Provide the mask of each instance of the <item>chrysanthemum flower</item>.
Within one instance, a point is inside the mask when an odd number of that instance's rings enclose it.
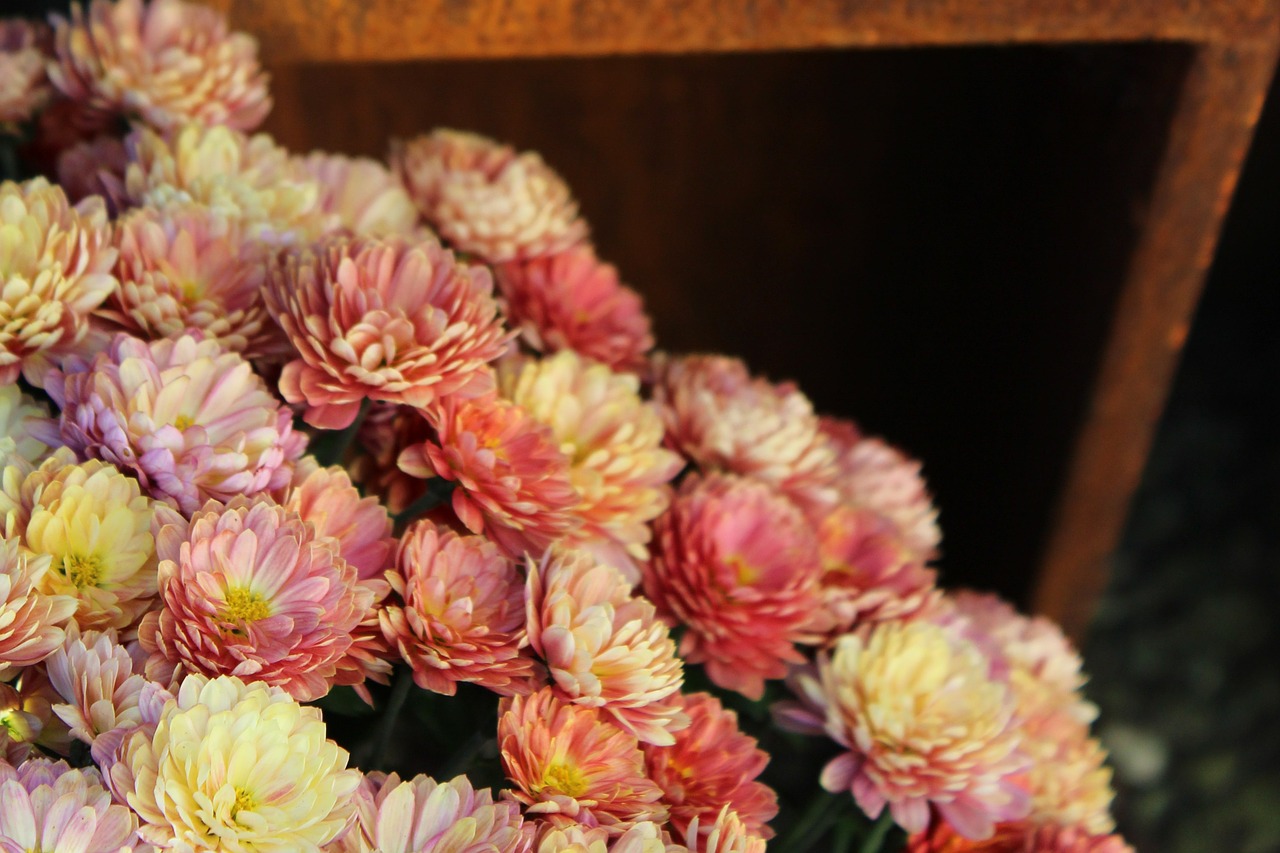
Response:
[[[907,853],[1134,853],[1133,848],[1117,835],[1094,835],[1081,828],[1050,825],[1038,826],[1031,822],[1002,823],[991,838],[979,841],[964,838],[945,822],[936,822],[928,831],[911,836],[906,849]]]
[[[50,419],[47,407],[23,393],[16,384],[0,385],[0,468],[16,463],[39,464],[50,449],[37,435],[39,425],[45,425],[45,432]]]
[[[50,567],[50,557],[42,555],[31,555],[23,551],[17,539],[5,538],[0,541],[0,680],[7,680],[18,669],[38,663],[59,647],[64,641],[64,626],[76,611],[76,600],[70,596],[41,593],[39,588]]]
[[[713,822],[696,815],[690,823],[685,839],[688,853],[766,853],[766,839],[752,832],[735,811],[725,804]]]
[[[769,754],[758,748],[757,740],[739,730],[736,713],[723,707],[718,699],[706,692],[684,696],[684,710],[691,722],[688,728],[676,733],[673,744],[668,746],[643,745],[649,775],[664,791],[663,799],[670,809],[670,822],[681,834],[687,834],[690,823],[697,817],[708,830],[726,804],[734,811],[752,834],[768,838],[774,836],[767,824],[778,812],[777,797],[773,790],[756,779],[770,760]]]
[[[658,618],[650,601],[630,594],[632,585],[617,568],[598,563],[588,552],[565,550],[551,553],[540,563],[529,559],[527,626],[529,644],[546,662],[557,693],[567,701],[600,709],[643,743],[670,745],[676,741],[673,734],[689,724],[680,693],[683,682],[683,667],[666,626]]]
[[[814,531],[799,509],[763,483],[716,474],[703,478],[691,476],[683,482],[670,510],[656,521],[655,554],[644,576],[645,592],[669,620],[688,626],[680,645],[680,655],[689,662],[704,663],[709,677],[718,685],[758,700],[763,694],[765,679],[784,677],[788,664],[804,661],[793,644],[812,641],[811,625],[818,610],[819,559]]]
[[[111,246],[111,229],[102,199],[89,199],[72,208],[62,190],[40,177],[19,184],[7,180],[0,185],[0,386],[14,382],[20,374],[33,384],[44,387],[46,374],[59,358],[91,350],[90,315],[119,284],[111,272],[117,253]]]
[[[357,432],[353,456],[348,465],[352,477],[365,493],[378,496],[390,513],[397,514],[404,511],[425,493],[427,486],[423,479],[407,474],[396,465],[400,453],[409,447],[426,441],[431,435],[430,426],[420,413],[409,407],[375,403],[371,405]]]
[[[71,201],[77,202],[94,195],[102,195],[113,215],[124,205],[124,181],[129,158],[123,139],[111,133],[103,133],[88,139],[81,139],[58,152],[56,163],[57,181]]]
[[[170,511],[157,537],[161,610],[147,614],[139,629],[139,642],[148,653],[147,676],[163,682],[186,672],[214,675],[228,674],[281,687],[303,702],[327,694],[340,662],[351,647],[353,631],[370,610],[373,594],[367,587],[356,583],[356,570],[337,554],[336,539],[315,537],[314,529],[297,515],[265,498],[235,500],[225,506],[212,501],[192,516],[189,526]]]
[[[66,729],[54,715],[47,683],[42,675],[40,666],[24,669],[12,684],[0,682],[0,760],[17,766],[31,756],[37,746],[42,746],[51,751],[65,754],[69,750],[70,740]]]
[[[612,723],[596,709],[561,701],[549,687],[530,696],[502,699],[499,712],[498,736],[503,764],[509,779],[517,786],[511,796],[528,807],[527,811],[560,825],[604,826],[619,834],[637,821],[665,822],[668,810],[660,802],[662,791],[646,776],[643,756],[635,737]]]
[[[322,214],[336,226],[359,236],[412,235],[418,222],[417,208],[397,177],[379,162],[367,158],[353,157],[316,151],[304,157],[293,157],[292,164],[295,172],[304,179],[316,182],[320,188],[319,207]]]
[[[936,557],[941,534],[938,524],[938,513],[921,473],[921,464],[879,439],[865,436],[851,422],[835,418],[820,418],[820,430],[835,450],[839,472],[836,481],[842,503],[873,511],[889,519],[896,527],[902,540],[922,562]]]
[[[38,28],[30,22],[20,19],[0,20],[0,133],[8,125],[16,125],[26,121],[47,101],[50,91],[45,69],[46,58],[38,43]]]
[[[599,261],[592,246],[582,245],[565,251],[524,261],[513,261],[497,266],[494,275],[505,298],[510,322],[521,330],[522,338],[534,349],[541,352],[573,351],[618,370],[637,370],[644,366],[646,354],[654,345],[649,319],[636,292],[620,283],[616,267]]]
[[[653,393],[666,424],[668,439],[677,449],[705,469],[723,470],[759,480],[780,490],[811,514],[820,515],[834,505],[837,495],[833,484],[836,474],[834,451],[818,428],[819,422],[808,399],[791,383],[773,384],[762,378],[753,378],[740,360],[719,356],[691,356],[657,359],[658,377]]]
[[[75,620],[81,628],[129,628],[151,604],[156,592],[154,540],[151,531],[152,501],[141,493],[138,483],[109,464],[94,459],[79,464],[69,449],[62,448],[22,480],[17,496],[21,515],[13,520],[20,527],[25,546],[36,554],[48,555],[53,563],[38,585],[43,593],[72,596],[78,604]]]
[[[281,391],[289,402],[307,404],[306,421],[321,428],[338,429],[351,424],[365,398],[429,409],[446,396],[474,397],[493,389],[492,375],[486,365],[503,353],[508,339],[492,295],[492,279],[486,268],[456,263],[453,254],[432,240],[418,241],[334,238],[315,248],[286,254],[271,271],[265,295],[270,311],[295,346],[298,356],[286,366],[280,380]]]
[[[896,527],[886,518],[873,511],[844,504],[825,516],[818,528],[819,546],[822,561],[821,590],[824,614],[830,621],[829,635],[835,637],[858,625],[909,617],[935,606],[941,594],[936,587],[936,572],[926,567],[914,551],[903,542]]]
[[[347,829],[352,816],[352,795],[361,780],[358,771],[346,769],[348,754],[328,739],[319,709],[300,706],[284,691],[259,683],[245,683],[234,677],[205,678],[192,675],[184,680],[175,698],[167,702],[153,734],[139,732],[128,739],[110,773],[111,789],[141,817],[143,839],[163,849],[275,851],[279,853],[316,853]]]
[[[240,223],[195,203],[160,209],[143,208],[125,215],[117,224],[118,261],[115,271],[121,286],[99,310],[97,315],[129,333],[148,339],[179,336],[189,329],[199,329],[207,339],[217,340],[224,348],[251,360],[270,353],[282,354],[289,349],[262,301],[260,293],[269,258],[264,248],[246,239]]]
[[[301,519],[314,527],[316,537],[333,537],[337,542],[339,555],[355,568],[360,580],[381,579],[392,563],[392,553],[397,543],[392,534],[392,520],[376,498],[362,496],[352,483],[349,474],[340,466],[313,470],[289,490],[282,503],[285,508],[297,513]]]
[[[578,214],[578,206],[564,181],[535,152],[518,153],[512,148],[476,134],[440,129],[407,142],[393,141],[391,162],[426,220],[453,246],[493,263],[537,257],[562,251],[586,239],[587,225]]]
[[[820,683],[797,684],[800,695],[819,706],[810,715],[793,706],[779,708],[778,721],[788,727],[824,731],[849,751],[827,763],[820,784],[830,792],[850,791],[865,814],[875,819],[888,804],[895,821],[910,832],[924,832],[935,811],[966,838],[990,838],[997,822],[1022,819],[1028,813],[1029,799],[1015,780],[1028,764],[1019,747],[1019,734],[1012,699],[1005,685],[990,678],[990,663],[975,646],[928,620],[880,623],[867,631],[844,635],[837,643],[833,655],[819,657]]]
[[[118,853],[136,841],[137,819],[126,806],[113,802],[96,768],[73,769],[65,762],[32,757],[16,768],[0,761],[0,849],[7,851],[75,851],[79,853]]]
[[[315,182],[301,176],[292,168],[288,152],[263,133],[250,137],[226,127],[186,126],[167,138],[144,128],[137,129],[126,139],[131,161],[126,173],[125,186],[128,201],[134,205],[160,208],[194,202],[212,209],[217,215],[240,222],[247,237],[273,245],[285,245],[311,240],[327,229],[328,221],[318,206],[320,190]]]
[[[503,694],[529,691],[537,675],[533,659],[520,651],[525,637],[525,613],[523,581],[513,562],[504,556],[493,543],[476,536],[459,536],[424,520],[415,523],[406,531],[398,552],[396,569],[387,576],[398,599],[379,613],[385,637],[412,667],[415,681],[422,688],[453,696],[458,681],[474,682]]]
[[[146,492],[191,514],[209,498],[223,500],[281,489],[292,480],[292,464],[304,451],[306,436],[293,430],[291,412],[275,398],[241,355],[225,351],[214,341],[190,336],[147,343],[122,334],[90,364],[75,364],[53,374],[47,390],[62,409],[60,428],[62,440],[82,457],[101,458],[136,476]]]
[[[531,848],[531,853],[688,853],[687,849],[671,841],[659,824],[649,821],[641,821],[633,824],[619,836],[602,827],[589,827],[576,824],[560,825],[548,822],[541,823]],[[526,824],[527,831],[531,824]]]
[[[48,71],[54,84],[72,100],[100,111],[138,116],[149,125],[166,132],[189,122],[251,130],[263,121],[271,106],[266,77],[258,65],[256,40],[244,33],[228,33],[225,17],[216,10],[181,0],[154,0],[146,5],[140,0],[91,0],[87,12],[73,4],[71,20],[54,15],[57,58]]]
[[[641,399],[636,376],[612,372],[606,365],[589,362],[569,350],[541,360],[509,360],[498,368],[501,393],[551,428],[554,439],[571,462],[570,481],[580,497],[574,512],[583,522],[570,538],[623,571],[634,585],[640,578],[639,564],[648,559],[649,522],[662,513],[670,503],[669,481],[682,469],[683,459],[662,447],[663,425],[655,408]]]
[[[147,680],[139,673],[135,673],[132,659],[125,648],[119,644],[114,631],[82,633],[72,627],[63,646],[50,655],[45,664],[50,683],[65,702],[53,706],[53,710],[69,727],[72,736],[91,746],[101,734],[118,729],[131,729],[143,723],[139,701]]]
[[[521,559],[526,552],[540,554],[554,541],[569,532],[581,521],[573,512],[580,498],[570,481],[570,459],[559,449],[549,428],[508,400],[485,398],[467,402],[446,397],[437,428],[439,446],[429,441],[405,449],[397,460],[401,470],[418,477],[440,476],[458,484],[452,493],[452,508],[469,530],[491,537],[510,556]]]

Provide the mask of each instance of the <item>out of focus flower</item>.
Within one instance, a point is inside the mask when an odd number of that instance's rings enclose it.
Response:
[[[403,512],[426,492],[426,484],[422,479],[407,474],[398,467],[397,460],[402,450],[426,441],[431,434],[429,424],[419,413],[408,407],[376,403],[371,405],[358,430],[354,449],[355,453],[348,466],[353,479],[365,493],[379,496],[389,513],[397,514]]]
[[[140,673],[135,673],[132,660],[125,648],[119,644],[114,631],[81,633],[73,627],[69,630],[66,642],[47,659],[46,667],[50,683],[65,701],[52,709],[70,728],[71,735],[90,746],[102,734],[118,729],[131,729],[143,723],[139,700],[147,681]]]
[[[54,15],[57,58],[48,71],[54,84],[71,99],[92,109],[138,117],[154,128],[168,132],[189,122],[251,130],[262,122],[271,107],[266,77],[258,65],[256,40],[244,33],[228,33],[224,16],[214,9],[181,0],[154,0],[146,5],[140,0],[91,0],[87,13],[74,3],[70,20]]]
[[[283,690],[226,676],[210,680],[193,674],[184,680],[175,698],[167,702],[154,733],[139,731],[124,742],[119,760],[110,769],[110,787],[142,818],[141,837],[160,848],[183,850],[250,850],[280,853],[316,852],[346,830],[352,817],[352,795],[361,781],[358,771],[346,769],[348,754],[328,739],[319,709],[300,706]]]
[[[911,832],[922,832],[929,826],[933,809],[965,838],[990,838],[996,823],[1026,817],[1030,800],[1014,779],[1028,764],[1020,750],[1013,703],[1005,685],[989,678],[989,662],[975,646],[934,623],[919,621],[879,623],[868,631],[845,635],[837,642],[833,655],[819,657],[820,683],[798,672],[798,694],[817,706],[811,714],[793,706],[780,706],[777,720],[787,726],[826,733],[849,750],[828,763],[821,776],[822,787],[833,793],[849,790],[865,813],[875,819],[888,804],[895,822]]]
[[[756,780],[771,758],[758,746],[757,741],[739,729],[736,713],[723,707],[718,699],[706,692],[683,696],[684,710],[692,722],[687,728],[676,733],[673,744],[667,746],[643,745],[649,775],[664,791],[663,801],[670,807],[670,824],[686,836],[691,822],[696,818],[709,830],[724,805],[730,807],[753,835],[769,838],[774,834],[767,824],[778,812],[777,797],[773,790]]]
[[[289,402],[307,404],[306,421],[321,428],[340,429],[352,423],[365,399],[406,404],[427,411],[447,396],[474,397],[492,390],[493,377],[486,365],[503,353],[508,339],[492,295],[492,279],[486,268],[461,264],[434,240],[411,243],[397,238],[384,240],[335,238],[314,249],[287,253],[271,271],[265,295],[269,309],[296,348],[298,357],[286,365],[280,381],[281,392]]]
[[[525,615],[523,582],[513,562],[501,554],[494,544],[478,536],[459,536],[424,520],[415,523],[405,533],[398,552],[396,569],[387,576],[399,600],[380,611],[383,632],[413,669],[415,682],[422,688],[453,696],[458,681],[475,682],[502,694],[529,692],[538,674],[534,660],[520,649],[524,641]]]
[[[116,213],[124,200],[124,182],[128,161],[128,153],[122,139],[113,134],[107,133],[75,142],[58,153],[56,167],[58,183],[74,203],[95,195],[103,195],[112,213]]]
[[[102,199],[89,199],[72,208],[62,190],[39,177],[19,184],[7,180],[0,185],[0,385],[12,383],[21,375],[34,385],[44,387],[46,375],[60,357],[89,354],[91,350],[90,315],[119,284],[111,272],[117,253],[111,246],[111,229]]]
[[[837,495],[833,484],[836,472],[834,451],[820,431],[811,403],[792,383],[775,384],[751,376],[742,361],[722,356],[689,356],[681,358],[660,358],[657,363],[658,375],[653,399],[659,404],[671,444],[704,469],[724,470],[764,482],[781,491],[809,513],[819,516],[834,505]]]
[[[10,125],[16,125],[26,121],[47,101],[50,91],[45,69],[46,58],[38,43],[39,35],[36,24],[20,19],[0,20],[0,134]]]
[[[910,836],[906,853],[1134,853],[1133,848],[1117,835],[1093,835],[1081,828],[1049,825],[1037,826],[1029,821],[1000,824],[991,838],[977,841],[965,838],[944,822],[938,821],[927,831]]]
[[[798,508],[763,483],[717,474],[706,477],[690,476],[683,483],[669,511],[656,521],[655,554],[644,576],[644,590],[669,620],[686,626],[679,652],[686,661],[704,664],[712,682],[757,700],[763,695],[765,679],[784,677],[788,664],[804,661],[793,644],[812,641],[811,625],[818,609],[818,579],[821,570],[814,532]]]
[[[36,436],[35,426],[49,423],[49,413],[46,406],[24,394],[16,384],[0,385],[0,469],[19,461],[36,465],[48,452],[48,446]]]
[[[368,587],[356,583],[356,570],[337,554],[336,539],[316,537],[314,529],[297,515],[264,498],[235,500],[225,506],[212,501],[192,516],[189,525],[171,512],[157,535],[161,608],[146,615],[138,632],[141,645],[148,652],[147,677],[164,682],[188,672],[210,675],[228,674],[281,687],[303,702],[327,694],[340,662],[352,644],[352,632],[369,611],[373,594]]]
[[[667,629],[648,600],[631,595],[632,585],[616,567],[599,564],[589,553],[569,550],[550,553],[540,564],[529,559],[528,643],[547,663],[557,694],[567,701],[600,709],[643,743],[667,745],[675,743],[674,733],[690,723],[682,707],[683,668]]]
[[[397,462],[403,471],[418,477],[439,476],[458,484],[452,493],[452,506],[459,519],[474,533],[483,533],[498,543],[507,555],[520,559],[526,552],[541,554],[554,541],[569,532],[581,521],[573,512],[580,499],[570,480],[570,461],[557,445],[549,427],[536,420],[521,407],[505,400],[485,398],[469,402],[446,398],[437,428],[439,446],[429,441],[404,449]]]
[[[503,362],[498,371],[501,393],[551,428],[553,438],[571,462],[570,481],[580,498],[574,512],[583,522],[571,535],[573,541],[623,571],[633,584],[640,579],[639,564],[648,559],[649,522],[661,514],[670,503],[669,481],[684,467],[681,457],[662,447],[663,424],[654,407],[640,399],[638,379],[634,375],[613,373],[607,366],[588,361],[568,350],[546,359]]]
[[[828,417],[820,419],[820,430],[835,450],[839,472],[836,482],[842,502],[862,509],[868,509],[890,520],[897,529],[902,540],[921,562],[936,557],[941,534],[938,524],[938,514],[921,473],[921,464],[879,439],[865,436],[850,422]]]
[[[662,792],[645,774],[644,759],[635,737],[612,723],[596,709],[561,701],[549,687],[529,696],[503,699],[500,704],[498,734],[503,766],[516,788],[510,795],[527,806],[527,813],[540,815],[558,825],[604,826],[620,834],[637,821],[665,822],[667,811],[660,801]]]
[[[359,236],[412,235],[418,220],[417,209],[398,178],[379,162],[366,158],[356,158],[316,151],[304,157],[294,157],[292,162],[295,173],[306,180],[314,181],[320,188],[319,206],[321,213],[336,226]]]
[[[60,735],[62,728],[53,716],[52,705],[43,693],[43,684],[40,678],[33,679],[28,676],[37,673],[37,668],[27,668],[14,685],[0,682],[0,763],[5,761],[16,766],[26,760],[38,744],[55,750],[68,745]]]
[[[245,358],[254,359],[270,353],[280,355],[289,350],[262,301],[260,292],[269,258],[264,248],[246,239],[240,223],[194,203],[158,210],[150,208],[135,210],[117,222],[119,256],[116,271],[121,286],[97,314],[125,331],[149,339],[179,336],[193,328]]]
[[[582,245],[555,254],[501,264],[495,270],[495,277],[506,300],[509,320],[531,347],[540,352],[573,351],[618,370],[637,370],[644,366],[646,353],[653,347],[654,341],[640,295],[621,284],[615,267],[601,262],[590,245]]]
[[[122,334],[90,364],[78,363],[53,374],[47,390],[62,409],[60,428],[62,440],[82,457],[101,458],[134,475],[151,497],[168,502],[188,515],[209,499],[225,500],[281,489],[292,480],[292,464],[305,450],[305,435],[293,431],[291,412],[276,399],[242,356],[223,350],[216,342],[189,335],[147,343]]]
[[[96,768],[73,769],[65,762],[32,757],[15,768],[0,760],[0,849],[7,851],[75,851],[79,853],[118,853],[136,841],[137,819],[127,807],[113,802]]]
[[[440,129],[407,142],[393,142],[391,162],[426,220],[453,246],[493,264],[557,253],[586,239],[587,223],[578,215],[578,206],[564,181],[534,152],[518,153],[512,148],[476,134]]]
[[[48,555],[53,562],[38,584],[42,592],[69,596],[77,601],[76,622],[83,628],[129,628],[149,605],[156,593],[154,540],[151,531],[152,501],[141,493],[138,482],[98,459],[77,463],[72,452],[64,447],[23,479],[16,498],[22,515],[10,522],[19,524],[25,546],[36,554]]]
[[[7,680],[16,670],[40,662],[62,644],[65,637],[63,627],[76,611],[76,600],[70,596],[42,594],[38,589],[50,567],[50,557],[26,554],[16,538],[4,538],[0,543],[0,680]]]

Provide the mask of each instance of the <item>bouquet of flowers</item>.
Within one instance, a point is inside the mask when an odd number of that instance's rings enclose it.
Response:
[[[918,462],[846,420],[819,416],[797,386],[767,381],[730,356],[659,353],[640,299],[596,253],[571,190],[538,155],[453,129],[392,143],[387,163],[326,153],[292,154],[255,130],[271,106],[255,43],[207,8],[181,0],[95,0],[60,17],[0,24],[0,120],[8,178],[0,187],[0,840],[3,851],[428,851],[718,853],[815,850],[1125,852],[1110,815],[1112,793],[1077,655],[1054,624],[1022,616],[992,596],[937,587],[938,520]]]

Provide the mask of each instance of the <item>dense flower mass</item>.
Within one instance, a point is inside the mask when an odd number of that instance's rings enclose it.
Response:
[[[64,645],[49,657],[46,664],[50,683],[64,701],[53,706],[53,710],[69,727],[72,736],[91,746],[100,735],[122,729],[132,729],[144,723],[141,701],[148,682],[134,667],[132,659],[125,648],[119,644],[114,631],[81,633],[72,627]]]
[[[0,539],[0,680],[5,680],[18,668],[38,663],[62,645],[64,635],[63,627],[76,610],[76,600],[66,595],[47,595],[39,592],[39,585],[50,568],[50,558],[46,556],[30,556],[24,552],[17,539]]]

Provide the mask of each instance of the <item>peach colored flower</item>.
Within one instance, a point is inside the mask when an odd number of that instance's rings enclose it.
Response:
[[[666,423],[668,442],[704,469],[722,470],[759,480],[783,492],[807,512],[819,516],[834,506],[837,494],[833,484],[836,472],[834,451],[818,428],[819,422],[808,399],[791,383],[774,384],[750,375],[743,361],[721,356],[688,356],[680,358],[657,358],[654,397]]]
[[[354,817],[353,795],[361,780],[358,771],[346,769],[348,754],[327,738],[319,708],[301,706],[283,690],[226,676],[210,680],[193,674],[184,679],[176,696],[167,701],[154,731],[138,730],[122,744],[120,756],[109,771],[111,789],[141,817],[141,836],[159,849],[253,851],[265,853],[317,853],[347,830]]]
[[[137,819],[126,806],[113,802],[96,768],[73,769],[65,762],[32,757],[15,768],[0,760],[0,849],[10,853],[27,853],[31,851],[62,851],[81,853],[117,853],[133,849],[129,846],[136,841]]]
[[[237,499],[224,506],[212,500],[192,516],[189,525],[169,510],[162,513],[157,540],[161,609],[147,614],[139,629],[140,644],[150,655],[145,669],[149,679],[167,682],[188,672],[210,675],[228,674],[281,687],[303,702],[326,695],[352,642],[352,632],[370,610],[373,595],[369,588],[356,583],[356,570],[339,557],[333,538],[321,538],[296,514],[261,496],[253,500]]]
[[[689,720],[682,707],[683,667],[666,626],[659,620],[650,601],[631,595],[632,585],[618,569],[599,563],[587,552],[568,550],[549,553],[540,563],[529,559],[527,609],[528,643],[546,662],[557,694],[567,701],[600,709],[614,722],[644,743],[670,745],[676,741],[673,733],[688,726]]]
[[[79,362],[53,373],[47,390],[62,409],[60,431],[64,443],[83,457],[101,458],[136,476],[146,492],[190,514],[210,498],[224,500],[279,489],[291,481],[293,464],[305,448],[306,436],[293,430],[291,412],[279,403],[241,355],[224,351],[217,342],[190,335],[148,343],[122,334],[90,364]]]
[[[1080,828],[1048,825],[1038,827],[1030,822],[1000,824],[990,839],[979,841],[964,838],[945,822],[938,821],[926,832],[918,833],[910,837],[905,853],[1134,853],[1134,849],[1118,835],[1092,835]]]
[[[46,682],[41,676],[40,667],[30,667],[23,670],[13,684],[0,683],[0,760],[17,766],[31,756],[37,746],[64,754],[69,750],[70,741],[65,729],[54,716]]]
[[[73,626],[68,629],[66,642],[47,659],[46,668],[50,683],[64,701],[51,709],[69,726],[71,736],[92,746],[99,736],[118,729],[133,729],[144,722],[139,703],[147,682],[141,673],[135,673],[133,661],[112,630],[81,632]]]
[[[691,821],[685,839],[688,853],[766,853],[766,839],[751,832],[749,828],[729,806],[725,804],[714,821],[707,821],[696,815]]]
[[[588,226],[578,213],[578,206],[564,181],[535,152],[520,152],[482,136],[443,128],[406,142],[392,141],[391,163],[425,218],[451,245],[493,264],[556,253],[585,240]]]
[[[670,501],[669,481],[684,467],[681,457],[662,447],[663,424],[655,408],[641,399],[638,379],[634,375],[613,373],[607,366],[590,362],[568,350],[540,360],[510,360],[502,363],[498,371],[501,394],[550,427],[554,439],[571,462],[570,482],[581,497],[574,511],[583,522],[571,535],[571,541],[596,553],[602,560],[618,567],[634,585],[640,578],[639,564],[648,559],[649,523],[666,509]]]
[[[39,437],[38,433],[47,433],[50,420],[47,406],[23,393],[16,384],[0,385],[0,468],[19,463],[39,464],[49,451],[48,445]]]
[[[664,791],[663,801],[669,806],[671,826],[687,836],[690,823],[697,818],[708,830],[724,806],[731,807],[752,835],[771,838],[774,832],[766,825],[779,811],[774,790],[756,780],[771,758],[754,739],[740,730],[736,713],[723,707],[718,699],[706,692],[683,696],[684,710],[691,722],[688,728],[676,733],[673,745],[643,745],[648,774]]]
[[[125,175],[128,163],[128,153],[122,139],[114,134],[104,133],[88,139],[81,139],[58,152],[56,163],[57,182],[74,203],[95,195],[103,196],[111,213],[115,215],[123,205]]]
[[[111,246],[111,228],[102,199],[89,199],[72,208],[62,190],[40,177],[18,184],[7,180],[0,185],[0,386],[12,383],[20,376],[42,388],[48,372],[62,356],[90,353],[98,342],[90,333],[90,315],[119,284],[111,272],[117,253]]]
[[[492,296],[492,280],[486,268],[461,264],[434,240],[411,243],[398,238],[368,239],[333,238],[315,248],[286,254],[270,272],[265,295],[269,310],[297,349],[297,358],[286,365],[280,381],[281,393],[292,403],[305,403],[308,424],[335,430],[351,424],[365,399],[407,404],[422,410],[437,406],[445,396],[474,397],[492,390],[493,378],[486,364],[501,355],[508,340]]]
[[[426,483],[421,479],[401,471],[397,464],[400,453],[410,446],[420,444],[432,435],[430,426],[421,414],[409,407],[378,403],[373,403],[370,408],[357,433],[352,456],[347,464],[353,479],[365,493],[379,496],[390,513],[397,514],[404,511],[426,492]]]
[[[556,825],[604,826],[619,834],[638,821],[665,822],[668,813],[660,801],[662,791],[645,775],[644,760],[635,737],[613,724],[596,709],[561,701],[549,687],[530,696],[505,698],[500,702],[498,732],[503,767],[516,788],[510,795],[527,806],[527,813],[541,815]]]
[[[409,237],[413,235],[418,221],[417,208],[397,177],[380,163],[371,159],[316,151],[304,157],[294,157],[291,162],[295,173],[305,180],[314,181],[320,188],[319,209],[336,227],[344,229],[357,236],[381,236],[398,235]]]
[[[190,122],[249,130],[259,125],[271,108],[266,79],[258,64],[256,40],[244,33],[228,33],[224,15],[200,4],[178,0],[153,0],[145,6],[141,0],[90,0],[87,13],[73,3],[70,20],[54,15],[57,56],[49,70],[51,80],[66,96],[92,109],[138,117],[163,132]]]
[[[821,785],[830,792],[850,791],[864,812],[875,819],[888,804],[895,822],[910,832],[923,832],[935,812],[966,837],[980,840],[991,836],[997,822],[1022,819],[1028,812],[1030,801],[1015,779],[1029,764],[1019,749],[1019,733],[1012,699],[1005,685],[989,678],[990,662],[974,645],[941,626],[922,620],[880,623],[863,632],[843,635],[831,655],[820,655],[817,679],[798,670],[793,683],[798,694],[812,705],[810,712],[794,705],[779,706],[776,719],[787,728],[822,731],[848,750],[828,763],[821,776]]]
[[[337,466],[312,470],[290,489],[282,502],[285,508],[297,513],[301,519],[314,527],[316,538],[331,537],[336,540],[339,555],[355,568],[361,580],[382,579],[385,571],[391,567],[397,542],[392,533],[392,521],[386,510],[375,497],[362,497],[345,470]]]
[[[541,554],[553,542],[571,531],[581,521],[573,512],[580,499],[570,480],[570,459],[559,449],[549,428],[515,404],[499,399],[483,398],[472,401],[445,398],[437,429],[439,445],[429,441],[404,449],[397,462],[402,471],[418,477],[438,476],[457,483],[452,493],[452,508],[469,530],[491,537],[509,557],[520,558],[527,552]]]
[[[820,565],[814,532],[799,508],[761,482],[717,474],[706,477],[690,476],[683,482],[669,511],[655,522],[655,554],[644,576],[644,590],[667,619],[686,626],[679,654],[691,663],[704,663],[709,677],[718,685],[758,700],[763,694],[765,679],[784,677],[788,664],[804,661],[794,644],[815,640],[810,627],[818,607]]]
[[[938,524],[938,514],[921,473],[922,464],[879,439],[864,436],[852,422],[824,416],[820,421],[820,430],[835,450],[839,472],[836,482],[842,502],[858,508],[868,509],[889,519],[897,529],[900,537],[921,562],[936,557],[941,534]]]
[[[650,821],[641,821],[633,824],[624,832],[619,835],[603,827],[589,827],[576,824],[560,825],[549,822],[540,822],[530,853],[688,853],[687,849],[671,841],[660,825]],[[535,824],[526,822],[526,831]]]
[[[519,328],[526,343],[539,352],[573,351],[618,370],[638,370],[644,367],[646,354],[654,345],[649,319],[636,292],[620,283],[616,267],[600,262],[591,246],[584,244],[558,253],[522,261],[512,261],[495,267],[495,278],[506,301],[508,317],[513,326]]]
[[[493,543],[476,536],[459,536],[424,520],[414,523],[405,533],[398,552],[396,569],[387,575],[398,600],[380,612],[382,628],[387,640],[413,668],[415,682],[422,688],[453,696],[458,681],[475,682],[502,694],[528,692],[542,676],[531,657],[520,650],[525,638],[524,584],[513,562],[501,554]]]
[[[48,100],[50,89],[45,70],[46,58],[41,48],[38,26],[21,19],[0,20],[0,133],[9,125],[18,125],[30,119]]]
[[[40,662],[60,646],[65,636],[63,627],[76,611],[76,600],[67,595],[43,594],[39,589],[44,576],[50,569],[50,558],[45,555],[32,555],[24,551],[17,540],[6,537],[0,541],[0,680],[8,680],[17,670]]]

